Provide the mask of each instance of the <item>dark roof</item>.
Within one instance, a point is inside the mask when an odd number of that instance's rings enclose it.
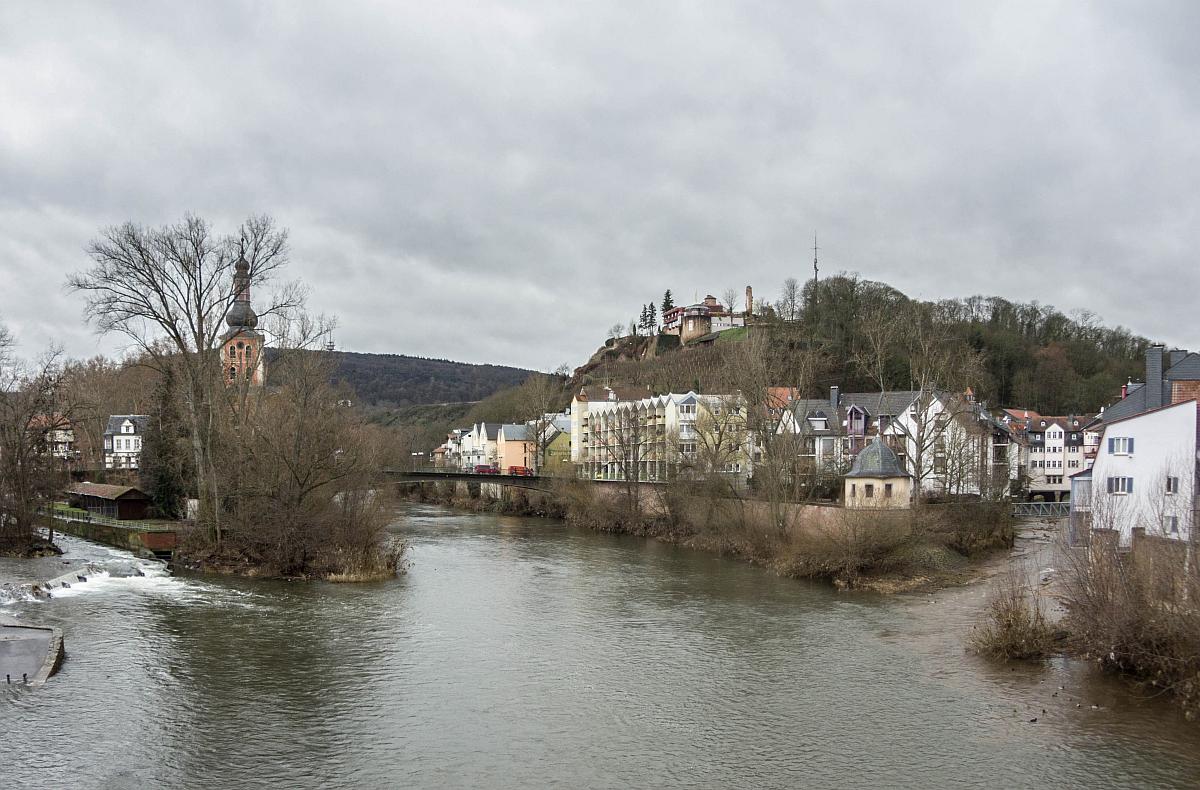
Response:
[[[529,426],[524,424],[503,424],[502,428],[504,435],[505,441],[529,441],[533,438]]]
[[[920,396],[920,391],[885,391],[878,392],[842,393],[839,398],[839,403],[845,407],[856,405],[873,416],[884,415],[899,416]]]
[[[576,397],[580,400],[593,401],[607,401],[612,400],[625,401],[640,400],[650,396],[649,388],[643,388],[619,386],[610,387],[590,385],[582,388]],[[609,398],[610,394],[615,395],[615,398]]]
[[[73,484],[67,489],[67,493],[83,496],[89,496],[107,500],[128,499],[148,499],[147,495],[138,488],[131,486],[100,484],[84,482]]]
[[[833,411],[829,399],[794,399],[787,405],[791,408],[796,427],[801,434],[808,435],[840,435],[842,426],[842,421],[839,414]],[[822,429],[814,428],[808,420],[809,417],[826,417],[826,428]],[[828,418],[826,410],[833,413],[834,417]]]
[[[862,450],[858,454],[847,477],[887,478],[908,476],[901,466],[898,458],[894,451],[884,443],[880,437],[876,436],[874,440]]]
[[[1163,406],[1145,410],[1115,419],[1107,419],[1108,412],[1104,413],[1106,418],[1104,422],[1105,427],[1134,418],[1156,413],[1169,409],[1184,405],[1197,406],[1197,399],[1189,399],[1173,403],[1168,403]]]
[[[1164,378],[1168,380],[1200,380],[1200,354],[1193,352],[1183,357],[1182,359],[1170,367],[1164,374]]]
[[[119,434],[122,425],[125,420],[129,420],[133,422],[135,427],[135,433],[140,434],[144,432],[149,419],[148,415],[111,415],[108,419],[105,434]]]
[[[503,424],[501,423],[482,423],[484,436],[485,440],[495,440],[499,431]]]

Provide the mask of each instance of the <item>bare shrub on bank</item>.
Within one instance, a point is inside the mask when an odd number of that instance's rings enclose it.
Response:
[[[1089,549],[1067,550],[1063,598],[1068,611],[1066,622],[1076,649],[1097,659],[1106,667],[1130,675],[1154,687],[1172,692],[1179,698],[1190,718],[1200,714],[1200,573],[1197,569],[1195,543],[1141,537],[1130,552],[1120,550],[1115,530],[1101,530],[1093,534]]]
[[[799,575],[826,576],[852,586],[864,573],[893,570],[898,550],[913,541],[913,519],[909,512],[837,509],[827,520],[793,531],[786,560],[788,571]]]
[[[1050,655],[1055,649],[1054,631],[1046,619],[1041,597],[1029,582],[1028,573],[1019,567],[1010,567],[995,580],[982,622],[974,628],[968,643],[976,653],[997,660],[1040,660]]]

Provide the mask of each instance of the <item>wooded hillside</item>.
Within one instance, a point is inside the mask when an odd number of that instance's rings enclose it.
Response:
[[[811,397],[827,395],[829,386],[838,385],[845,391],[877,391],[882,386],[889,389],[917,389],[923,382],[946,388],[970,387],[992,406],[1021,406],[1047,414],[1091,413],[1118,398],[1122,383],[1142,377],[1147,340],[1122,327],[1109,328],[1088,311],[1067,316],[1051,306],[982,296],[933,302],[913,300],[891,286],[842,274],[802,285],[792,280],[782,290],[792,298],[757,306],[750,334],[766,335],[762,350],[773,359],[773,385],[798,387]],[[655,391],[686,390],[717,392],[739,390],[745,362],[737,347],[744,342],[747,333],[734,331],[721,336],[715,344],[631,359],[624,351],[645,346],[614,340],[577,373],[575,384],[589,382],[648,386]],[[943,359],[940,370],[930,371],[929,359]]]
[[[454,403],[479,401],[499,390],[519,384],[530,375],[531,371],[498,365],[479,365],[401,355],[335,351],[335,381],[350,385],[362,405],[399,406],[415,404]],[[268,356],[268,371],[272,359]]]

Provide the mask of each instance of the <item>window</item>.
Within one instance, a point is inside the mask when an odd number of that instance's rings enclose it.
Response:
[[[857,496],[857,488],[856,484],[851,483],[851,498],[856,498]]]
[[[1107,486],[1107,492],[1111,494],[1131,494],[1133,491],[1133,478],[1129,477],[1109,477],[1106,482]]]
[[[1164,531],[1171,534],[1176,534],[1179,532],[1178,523],[1178,516],[1172,515],[1164,517]]]
[[[874,484],[864,484],[864,496],[867,498],[873,498],[874,490]]]
[[[1166,479],[1166,494],[1171,495],[1179,493],[1179,478],[1175,476],[1168,476]]]
[[[1111,455],[1128,455],[1134,453],[1134,439],[1131,437],[1113,437],[1108,439],[1108,453]]]
[[[884,498],[891,498],[893,495],[893,484],[887,482],[884,486]]]

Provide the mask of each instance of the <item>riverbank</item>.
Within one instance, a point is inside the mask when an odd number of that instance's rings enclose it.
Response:
[[[43,558],[62,555],[62,550],[54,542],[40,536],[34,536],[0,540],[0,557],[9,557],[21,559]]]
[[[407,487],[409,501],[436,503],[469,511],[565,519],[569,523],[601,532],[630,534],[747,561],[788,577],[824,579],[840,589],[861,589],[890,594],[930,590],[977,580],[982,564],[1012,548],[1015,524],[1004,503],[971,503],[927,506],[908,511],[869,511],[787,504],[774,507],[762,501],[714,496],[696,486],[664,486],[653,502],[635,501],[617,491],[564,480],[549,493],[503,488],[499,497],[486,496],[481,486],[458,486],[435,483]]]
[[[406,546],[402,540],[388,535],[378,546],[354,551],[336,547],[330,547],[310,555],[299,556],[286,566],[266,559],[249,545],[230,540],[217,545],[206,539],[198,539],[193,535],[186,535],[172,558],[172,568],[193,573],[247,578],[298,581],[320,580],[341,583],[357,583],[379,581],[393,578],[403,572]]]

